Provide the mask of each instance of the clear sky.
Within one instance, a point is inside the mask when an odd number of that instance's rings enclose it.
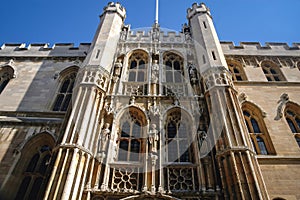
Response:
[[[77,45],[81,42],[91,42],[99,22],[98,16],[102,13],[102,9],[110,1],[100,0],[1,0],[0,9],[0,46],[4,43],[50,43],[51,46],[55,43],[74,43]],[[232,41],[237,44],[242,41],[257,42],[284,42],[291,44],[294,42],[300,42],[300,0],[202,0],[210,8],[219,37],[221,41]],[[161,27],[179,31],[181,30],[181,25],[187,22],[186,17],[186,11],[196,0],[160,0],[159,20]],[[126,24],[131,24],[131,28],[149,27],[153,24],[155,15],[155,0],[118,0],[126,8],[127,12]]]

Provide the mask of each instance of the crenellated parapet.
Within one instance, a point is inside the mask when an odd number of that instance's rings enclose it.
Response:
[[[295,43],[294,42],[292,46],[290,46],[286,43],[265,43],[265,45],[263,45],[258,42],[242,42],[238,45],[236,45],[232,42],[221,42],[222,49],[224,54],[227,55],[245,55],[249,56],[253,55],[268,56],[296,56],[300,57],[300,43]]]
[[[106,7],[104,7],[102,15],[100,17],[106,13],[116,13],[124,20],[126,16],[126,11],[124,7],[119,3],[109,2]]]
[[[74,44],[72,43],[58,43],[51,46],[47,43],[38,43],[28,44],[28,45],[24,43],[4,43],[0,48],[0,57],[85,57],[88,50],[90,46],[90,43],[80,43],[78,47],[74,46]]]
[[[146,28],[145,30],[129,31],[125,33],[126,32],[122,33],[127,35],[126,36],[122,36],[121,34],[121,41],[125,42],[134,43],[138,42],[141,43],[151,43],[152,41],[152,35],[153,33],[151,29],[150,28],[148,29]],[[186,42],[186,37],[184,33],[173,31],[167,31],[161,30],[159,35],[159,39],[157,39],[161,42],[168,43],[182,43]]]
[[[206,13],[210,16],[211,16],[209,8],[203,3],[197,4],[199,3],[194,3],[192,6],[192,8],[188,8],[187,11],[187,18],[189,19],[193,17],[195,15],[199,13]]]

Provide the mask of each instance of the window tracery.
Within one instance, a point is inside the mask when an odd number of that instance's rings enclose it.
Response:
[[[148,56],[146,52],[140,51],[135,51],[130,57],[128,62],[129,72],[128,81],[131,82],[146,82],[147,80],[148,59]]]
[[[288,103],[285,110],[285,117],[291,131],[295,136],[296,141],[299,147],[300,147],[300,108],[294,104],[290,103]]]
[[[40,198],[39,197],[39,192],[41,188],[42,184],[46,177],[46,172],[50,161],[52,149],[47,145],[46,145],[39,147],[38,151],[31,157],[30,161],[25,169],[23,173],[23,177],[24,177],[19,187],[16,198],[14,199],[28,199],[32,200]]]
[[[167,156],[166,160],[169,166],[165,168],[165,172],[166,188],[169,191],[178,192],[191,191],[195,191],[198,187],[196,166],[192,164],[194,163],[193,154],[193,146],[191,141],[190,134],[191,130],[189,128],[188,117],[179,110],[174,110],[169,113],[166,119],[165,130],[165,138],[166,152],[167,150],[166,156]]]
[[[270,154],[274,154],[274,149],[263,120],[262,116],[258,108],[257,108],[252,105],[248,105],[246,104],[248,103],[244,104],[242,109],[247,128],[250,135],[251,141],[255,150],[257,154],[266,155]]]
[[[285,79],[279,67],[280,66],[278,66],[274,63],[266,61],[261,64],[262,68],[262,69],[268,81],[285,81]]]
[[[56,94],[56,98],[52,109],[54,111],[66,111],[68,107],[72,97],[73,89],[77,73],[77,69],[75,70],[73,70],[67,74],[62,76],[60,80],[60,84],[59,89]]]
[[[184,81],[183,78],[184,78],[183,63],[183,58],[180,56],[174,53],[168,52],[170,53],[165,53],[163,57],[163,64],[165,65],[165,69],[166,79],[165,79],[167,83],[180,83]]]
[[[146,125],[145,120],[143,116],[137,110],[133,109],[125,113],[120,124],[120,131],[118,141],[119,145],[118,156],[118,161],[136,161],[136,162],[140,161],[140,153],[144,152],[145,137],[143,137],[143,127]]]

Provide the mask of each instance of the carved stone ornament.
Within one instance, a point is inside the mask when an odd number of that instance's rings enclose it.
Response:
[[[279,104],[277,108],[277,114],[275,118],[273,119],[277,120],[281,119],[283,115],[283,108],[289,100],[289,98],[288,94],[284,93],[280,96],[280,100],[277,103]]]

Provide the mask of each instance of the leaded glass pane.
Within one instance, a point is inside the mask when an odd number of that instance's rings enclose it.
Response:
[[[265,155],[269,154],[268,153],[266,146],[263,139],[262,138],[258,136],[256,139],[257,139],[257,142],[260,150],[260,154]]]

